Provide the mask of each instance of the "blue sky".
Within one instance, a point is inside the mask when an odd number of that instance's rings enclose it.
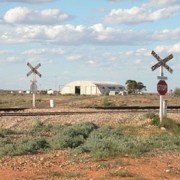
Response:
[[[40,63],[43,65],[38,69],[42,75],[42,79],[38,79],[38,85],[39,89],[58,89],[59,86],[75,80],[85,80],[108,81],[118,82],[124,86],[126,80],[131,79],[143,82],[147,87],[147,91],[156,92],[157,77],[159,74],[159,70],[152,72],[150,67],[157,62],[150,54],[153,49],[163,58],[172,53],[173,53],[174,59],[167,63],[174,71],[172,75],[165,70],[165,74],[168,78],[169,89],[173,89],[180,86],[180,61],[180,23],[179,19],[180,5],[180,0],[97,0],[86,1],[79,0],[0,0],[0,89],[29,89],[31,77],[27,78],[26,74],[29,70],[25,63],[30,62],[34,65]]]

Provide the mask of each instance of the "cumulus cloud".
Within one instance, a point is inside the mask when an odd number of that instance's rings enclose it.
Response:
[[[180,5],[180,1],[178,0],[157,0],[159,1],[155,0],[150,0],[150,2],[146,4],[154,5],[158,5],[156,4],[161,5],[171,5],[169,6],[176,5]]]
[[[66,25],[56,25],[52,26],[42,25],[22,25],[18,26],[14,29],[10,28],[4,31],[0,28],[0,43],[22,43],[28,42],[53,43],[61,45],[80,45],[85,44],[108,45],[144,45],[151,42],[166,41],[171,37],[171,41],[180,41],[180,28],[174,29],[167,29],[159,31],[151,32],[153,31],[141,31],[125,30],[117,28],[107,27],[101,24],[96,24],[92,26],[88,27],[81,25]]]
[[[16,2],[29,3],[44,3],[53,2],[56,0],[2,0],[2,2]]]
[[[44,56],[49,55],[47,56],[54,55],[63,55],[65,54],[65,50],[61,48],[40,48],[38,49],[33,49],[27,50],[22,53],[22,55],[31,56],[43,55]]]
[[[138,24],[146,22],[150,22],[157,21],[157,20],[169,18],[176,14],[180,10],[180,6],[173,6],[175,7],[164,8],[156,10],[148,10],[147,8],[143,7],[133,7],[129,9],[112,9],[110,13],[106,16],[105,15],[104,21],[105,23],[114,24]]]
[[[73,61],[77,61],[81,59],[82,59],[82,55],[78,54],[73,55],[67,56],[67,60]]]
[[[71,18],[71,16],[67,14],[62,12],[58,9],[46,9],[39,11],[30,9],[26,7],[17,7],[12,9],[11,9],[6,12],[3,18],[6,23],[19,24],[58,24],[63,22]]]
[[[175,44],[166,46],[162,46],[161,44],[161,46],[157,46],[155,49],[155,51],[160,52],[158,53],[163,53],[163,52],[171,54],[169,53],[180,53],[180,43]]]

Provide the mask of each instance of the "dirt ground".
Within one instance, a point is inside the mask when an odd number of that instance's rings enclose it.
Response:
[[[41,179],[45,180],[68,179],[83,179],[88,180],[111,179],[153,179],[163,179],[176,180],[180,179],[180,154],[171,151],[165,152],[159,152],[157,151],[149,153],[139,157],[121,156],[104,160],[94,160],[88,154],[80,155],[76,155],[70,150],[57,150],[59,151],[43,152],[33,155],[27,155],[11,157],[4,157],[0,159],[0,180],[21,180],[28,179],[32,180]],[[53,124],[60,123],[75,123],[88,121],[93,122],[99,125],[107,124],[112,126],[116,126],[121,124],[141,126],[148,123],[148,120],[144,118],[144,113],[117,113],[113,114],[99,114],[85,115],[87,114],[79,115],[58,116],[36,117],[0,117],[0,127],[3,128],[20,129],[28,129],[32,125],[33,121],[37,119],[45,123],[49,123]],[[180,120],[180,113],[172,113],[167,116],[172,117],[178,121]],[[71,109],[71,111],[85,111],[81,109]],[[153,128],[149,127],[149,131],[154,131]],[[62,109],[59,111],[66,111],[69,109]],[[32,110],[36,112],[40,110]],[[44,111],[48,111],[46,108]],[[57,112],[57,109],[53,110]]]
[[[127,157],[118,157],[107,160],[102,161],[94,161],[88,156],[83,155],[82,157],[73,156],[70,152],[61,150],[62,151],[57,151],[45,153],[40,153],[36,155],[30,155],[15,157],[6,157],[0,160],[0,180],[8,180],[15,179],[19,180],[26,179],[34,179],[32,180],[41,179],[88,179],[96,180],[101,179],[149,179],[165,179],[176,180],[180,179],[180,154],[168,152],[164,153],[160,152],[156,152],[156,154],[149,154],[142,157],[136,158],[125,156]],[[130,172],[132,177],[123,177],[117,173],[122,171],[126,172]]]

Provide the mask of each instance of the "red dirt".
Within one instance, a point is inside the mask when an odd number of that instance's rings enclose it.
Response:
[[[134,158],[132,157],[118,157],[107,160],[102,160],[96,161],[86,155],[80,156],[81,155],[75,156],[71,155],[68,151],[56,151],[54,152],[44,153],[40,153],[36,155],[29,155],[13,157],[5,157],[0,160],[0,180],[10,180],[15,179],[19,180],[28,179],[71,179],[93,179],[91,180],[100,179],[124,179],[121,175],[116,175],[115,172],[119,172],[123,170],[129,172],[134,176],[125,179],[166,179],[175,180],[180,179],[180,154],[172,152],[167,152],[165,153],[161,152],[156,154],[156,157],[154,154],[150,154],[143,156]]]

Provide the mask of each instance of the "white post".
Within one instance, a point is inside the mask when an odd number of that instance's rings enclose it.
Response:
[[[160,123],[161,124],[163,120],[163,97],[164,96],[160,95],[160,107],[159,111]],[[163,74],[163,66],[161,66],[160,69],[160,75],[162,78]]]
[[[164,100],[163,103],[163,117],[167,117],[167,100]]]
[[[36,103],[35,92],[33,92],[33,104],[32,105],[34,109],[36,107]],[[33,83],[37,82],[36,81],[36,75],[33,71]],[[33,91],[34,91],[34,90],[33,89]]]
[[[35,93],[33,93],[33,108],[37,107],[36,106],[35,99]]]

